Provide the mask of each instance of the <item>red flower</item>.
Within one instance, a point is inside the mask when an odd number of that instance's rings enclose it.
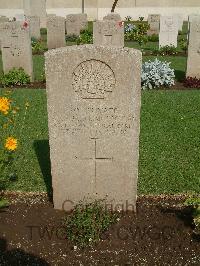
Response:
[[[28,27],[28,24],[26,20],[23,24],[23,27],[26,28]]]
[[[118,26],[121,27],[123,27],[124,24],[123,21],[119,21],[121,22],[118,22]]]

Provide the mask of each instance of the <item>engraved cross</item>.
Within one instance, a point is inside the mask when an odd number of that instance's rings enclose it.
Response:
[[[94,141],[94,157],[92,158],[83,158],[80,160],[90,160],[94,161],[94,170],[95,182],[96,184],[97,174],[97,163],[101,161],[101,162],[105,161],[103,162],[112,162],[113,160],[113,156],[112,158],[106,157],[98,157],[97,154],[97,142],[98,138],[92,138],[90,139]],[[78,159],[78,157],[75,157],[75,159]]]

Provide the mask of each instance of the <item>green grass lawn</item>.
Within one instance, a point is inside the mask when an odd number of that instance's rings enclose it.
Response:
[[[139,180],[139,194],[149,194],[195,192],[200,193],[200,91],[144,91],[142,95],[141,130],[140,143]],[[19,89],[13,91],[13,98],[20,104],[28,101],[30,105],[23,129],[18,126],[23,124],[23,113],[18,117],[15,135],[20,139],[19,156],[15,162],[15,167],[18,174],[18,181],[11,183],[5,188],[11,190],[34,191],[50,191],[51,183],[50,165],[48,139],[47,113],[46,106],[46,94],[45,90],[33,90]]]

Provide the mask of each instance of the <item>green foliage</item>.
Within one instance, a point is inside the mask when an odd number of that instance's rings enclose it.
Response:
[[[142,45],[147,43],[148,39],[147,32],[149,28],[149,25],[141,20],[140,21],[136,21],[138,22],[134,25],[135,24],[127,24],[125,28],[125,40],[128,41],[134,41],[138,42],[138,43],[141,47]]]
[[[185,201],[185,205],[188,206],[192,207],[193,212],[192,213],[193,220],[195,227],[194,233],[195,231],[195,233],[200,235],[200,197],[192,196]]]
[[[41,31],[41,35],[46,35],[47,33],[47,28],[41,28],[40,33]]]
[[[66,41],[69,42],[77,42],[77,41],[79,38],[80,37],[74,34],[70,35],[66,35]]]
[[[1,209],[5,208],[9,206],[9,204],[8,200],[1,198],[0,199],[0,209]]]
[[[23,68],[18,68],[20,69],[13,68],[13,69],[8,72],[8,73],[3,75],[1,78],[1,84],[6,87],[11,86],[21,85],[25,85],[30,83],[30,76],[27,74],[25,72]]]
[[[151,42],[158,42],[159,40],[159,36],[157,34],[153,34],[148,36],[148,41]]]
[[[48,50],[44,47],[44,44],[40,41],[42,40],[38,40],[34,38],[31,38],[31,40],[32,50],[33,54],[37,54],[44,53],[44,51]]]
[[[78,246],[82,248],[93,244],[100,240],[101,234],[108,230],[111,225],[117,221],[117,215],[112,213],[105,208],[106,204],[104,200],[97,200],[93,202],[85,203],[81,202],[80,204],[76,205],[72,213],[73,214],[68,215],[65,222],[66,229],[67,233],[67,237],[73,242],[73,244]]]
[[[87,29],[88,30],[83,30],[80,35],[78,39],[77,40],[77,45],[86,44],[92,44],[93,42],[93,35],[92,31],[91,31]]]
[[[168,45],[160,47],[160,49],[154,49],[153,52],[154,55],[159,55],[166,56],[177,55],[178,53],[178,51],[176,47],[172,45]]]
[[[188,48],[188,44],[187,40],[183,38],[184,39],[181,39],[179,43],[182,50],[186,53]]]
[[[130,22],[132,19],[132,17],[130,16],[126,16],[125,19],[125,21]]]

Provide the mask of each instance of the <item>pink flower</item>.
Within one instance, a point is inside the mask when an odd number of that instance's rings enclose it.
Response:
[[[24,21],[23,26],[23,28],[27,28],[28,26],[28,22],[26,21]]]
[[[121,27],[123,27],[124,24],[123,21],[119,21],[121,22],[118,22],[118,26]]]

